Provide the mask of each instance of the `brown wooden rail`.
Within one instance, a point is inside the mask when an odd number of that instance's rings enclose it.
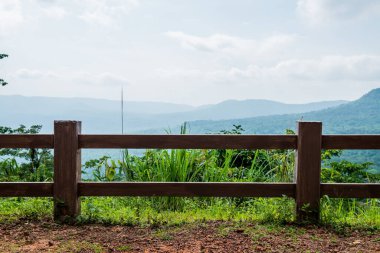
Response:
[[[24,134],[25,135],[17,134],[12,134],[8,135],[0,135],[0,148],[53,148],[54,146],[54,135],[48,135]]]
[[[141,149],[150,148],[203,149],[215,149],[220,148],[229,149],[297,149],[297,135],[90,135],[79,134],[79,144],[80,148],[127,148]],[[380,135],[322,135],[322,149],[380,149]],[[9,135],[0,135],[0,148],[54,148],[54,134],[26,134],[22,135],[18,134],[11,134]]]
[[[82,148],[124,148],[143,149],[148,148],[171,149],[296,149],[297,145],[297,137],[294,135],[79,135],[79,146]]]
[[[322,135],[322,124],[318,122],[298,122],[298,130],[296,135],[84,135],[80,134],[81,130],[81,123],[76,121],[55,121],[54,134],[48,135],[0,135],[0,148],[49,148],[54,149],[54,182],[50,183],[15,182],[0,182],[0,197],[54,197],[54,216],[56,220],[65,220],[69,217],[73,218],[80,213],[80,196],[172,196],[193,197],[198,196],[221,197],[277,197],[286,196],[295,198],[297,220],[318,222],[320,198],[325,195],[334,198],[380,198],[380,184],[358,184],[346,183],[338,184],[334,183],[328,184],[320,183],[321,161],[321,149],[380,149],[380,135]],[[295,183],[266,183],[244,182],[235,183],[223,182],[87,182],[81,182],[81,152],[82,148],[132,148],[136,149],[149,148],[172,149],[296,149]],[[308,210],[304,209],[307,204]]]

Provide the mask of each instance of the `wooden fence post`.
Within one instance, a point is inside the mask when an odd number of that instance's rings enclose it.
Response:
[[[296,158],[295,181],[296,179],[296,218],[298,223],[319,223],[320,193],[321,156],[322,134],[322,122],[298,122],[298,134]]]
[[[78,145],[78,136],[81,131],[81,122],[77,121],[55,121],[54,124],[54,220],[62,222],[70,222],[74,220],[76,216],[80,214],[80,203],[78,195],[78,183],[81,178],[81,152]]]

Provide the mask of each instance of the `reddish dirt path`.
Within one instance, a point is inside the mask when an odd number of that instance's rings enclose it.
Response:
[[[0,252],[189,252],[193,253],[200,252],[380,252],[380,232],[375,233],[351,231],[349,235],[342,236],[323,228],[312,227],[306,228],[301,228],[293,226],[277,226],[250,224],[240,224],[224,222],[211,222],[200,224],[193,224],[177,227],[155,228],[146,228],[119,226],[87,225],[75,226],[59,225],[49,222],[24,222],[16,224],[0,224]]]

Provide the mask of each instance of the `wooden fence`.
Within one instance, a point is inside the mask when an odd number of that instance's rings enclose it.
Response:
[[[380,198],[380,184],[332,183],[320,183],[321,165],[321,149],[380,149],[380,135],[322,135],[322,122],[298,122],[298,130],[296,135],[87,135],[81,134],[81,122],[75,121],[54,121],[54,134],[46,135],[42,134],[34,135],[0,135],[0,148],[49,148],[54,149],[54,182],[49,183],[27,182],[0,182],[0,197],[54,197],[54,218],[61,221],[74,218],[80,214],[80,196],[183,196],[244,197],[276,197],[287,196],[296,199],[296,217],[299,222],[319,222],[320,197],[324,195],[334,198]],[[296,149],[295,183],[247,183],[209,182],[205,183],[197,182],[81,182],[81,152],[83,148],[87,149],[98,148],[127,148],[140,149],[145,148],[190,149]]]

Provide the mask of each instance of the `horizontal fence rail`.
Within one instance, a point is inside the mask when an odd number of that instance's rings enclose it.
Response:
[[[373,184],[367,183],[363,184],[355,183],[321,183],[321,196],[326,195],[333,198],[380,198],[380,184]]]
[[[297,137],[294,135],[224,135],[218,134],[220,135],[79,135],[79,146],[82,148],[120,148],[143,149],[147,148],[164,149],[295,149],[297,146]]]
[[[31,182],[0,182],[0,197],[53,197],[55,204],[54,216],[56,220],[64,220],[68,217],[75,218],[80,212],[80,196],[153,196],[204,197],[279,197],[286,196],[296,199],[296,212],[297,220],[301,221],[310,220],[318,223],[319,215],[319,202],[321,197],[325,195],[334,198],[380,198],[380,184],[332,183],[320,183],[320,176],[321,169],[320,156],[322,149],[380,149],[380,135],[322,135],[322,124],[318,122],[298,122],[298,131],[296,135],[148,135],[97,135],[81,134],[81,123],[76,121],[55,121],[54,134],[20,134],[0,135],[0,148],[45,148],[54,149],[54,182],[41,183]],[[170,149],[292,149],[296,150],[297,161],[295,171],[295,182],[291,183],[220,182],[82,182],[80,177],[81,171],[81,149],[95,149],[93,148]],[[305,211],[301,208],[306,205],[310,205],[314,209]]]
[[[52,197],[53,195],[53,183],[35,182],[1,182],[0,185],[0,197]]]
[[[380,149],[380,135],[323,135],[322,138],[322,148],[325,149]]]
[[[285,196],[295,198],[295,183],[223,183],[217,182],[213,183],[193,182],[178,182],[174,183],[162,182],[78,182],[79,191],[79,196],[176,196],[199,197],[208,197],[212,196],[217,197],[280,197]],[[320,190],[320,197],[327,195],[332,198],[380,198],[380,184],[373,184],[367,183],[363,184],[357,183],[321,183]],[[53,197],[53,183],[35,182],[0,182],[0,197]]]
[[[112,148],[116,149],[123,148],[140,149],[151,148],[162,149],[166,148],[179,149],[275,149],[297,149],[297,135],[213,135],[209,134],[205,135],[86,135],[81,134],[79,137],[79,144],[80,148],[91,149],[100,148],[105,149]],[[380,149],[380,135],[322,135],[322,149]],[[0,135],[0,148],[54,148],[54,135],[48,134],[12,134],[8,135]]]
[[[54,148],[54,135],[42,134],[19,134],[1,135],[0,133],[0,148]]]
[[[178,182],[174,183],[166,182],[129,182],[109,183],[103,182],[99,183],[81,182],[79,185],[79,192],[81,196],[171,196],[194,197],[198,196],[209,197],[280,197],[284,196],[293,197],[295,196],[295,184],[291,183],[231,183],[215,182],[211,183],[199,182]]]

